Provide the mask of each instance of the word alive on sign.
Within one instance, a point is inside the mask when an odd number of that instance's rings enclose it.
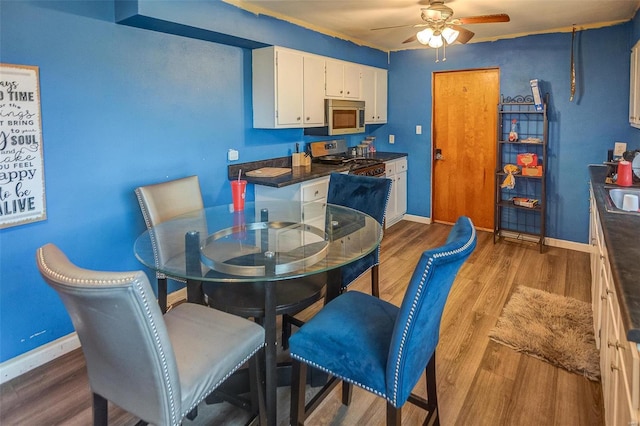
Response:
[[[14,214],[19,213],[23,213],[37,210],[34,197],[29,197],[27,198],[15,199],[7,201],[0,202],[0,216],[5,216]]]

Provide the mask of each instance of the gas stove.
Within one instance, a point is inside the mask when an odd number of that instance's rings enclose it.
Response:
[[[315,162],[327,164],[344,165],[348,164],[350,168],[349,174],[363,175],[378,177],[384,176],[385,172],[385,164],[379,160],[374,158],[369,158],[361,156],[353,156],[348,153],[345,140],[333,140],[329,141],[314,142],[310,144],[311,148],[312,161]]]

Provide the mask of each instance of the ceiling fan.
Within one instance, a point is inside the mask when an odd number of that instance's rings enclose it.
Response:
[[[510,17],[506,14],[498,14],[475,16],[463,18],[453,18],[454,11],[444,4],[444,0],[429,0],[429,6],[421,9],[421,17],[424,23],[375,28],[371,30],[380,30],[406,27],[425,28],[402,42],[409,43],[416,41],[434,48],[439,48],[444,44],[449,45],[455,42],[466,44],[475,34],[460,25],[469,24],[510,22]]]

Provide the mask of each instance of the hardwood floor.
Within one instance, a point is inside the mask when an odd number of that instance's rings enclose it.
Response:
[[[494,245],[491,233],[479,232],[477,248],[462,268],[450,294],[441,323],[441,336],[437,351],[437,383],[441,425],[604,425],[601,385],[495,343],[487,337],[514,288],[520,284],[586,301],[590,300],[589,254],[550,247],[541,255],[536,244],[502,241]],[[81,351],[75,351],[3,385],[0,389],[0,425],[87,425],[91,423],[90,391]],[[423,250],[443,244],[450,227],[442,224],[427,225],[403,221],[388,230],[384,237],[380,270],[381,297],[399,305],[418,258]],[[385,400],[355,387],[350,407],[341,406],[339,386],[305,422],[310,425],[383,425],[385,421]],[[244,418],[234,417],[234,408],[220,404],[203,408],[194,422],[185,419],[183,425],[243,424]],[[407,403],[403,411],[403,425],[421,425],[425,412]],[[133,425],[137,420],[110,404],[110,425]],[[279,424],[288,424],[288,398],[286,391],[279,395]],[[370,278],[367,273],[349,288],[370,292]],[[424,396],[424,377],[414,391]],[[314,306],[304,313],[309,317],[320,306]]]

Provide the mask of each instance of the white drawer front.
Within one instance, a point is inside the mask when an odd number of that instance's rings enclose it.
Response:
[[[387,177],[394,175],[396,172],[396,166],[395,162],[386,162],[385,165],[385,173]]]
[[[306,184],[301,187],[302,199],[303,202],[311,202],[320,200],[326,197],[328,190],[328,179],[323,179],[322,181]]]
[[[406,157],[401,159],[395,162],[396,168],[396,173],[406,172],[408,168],[407,161]]]

